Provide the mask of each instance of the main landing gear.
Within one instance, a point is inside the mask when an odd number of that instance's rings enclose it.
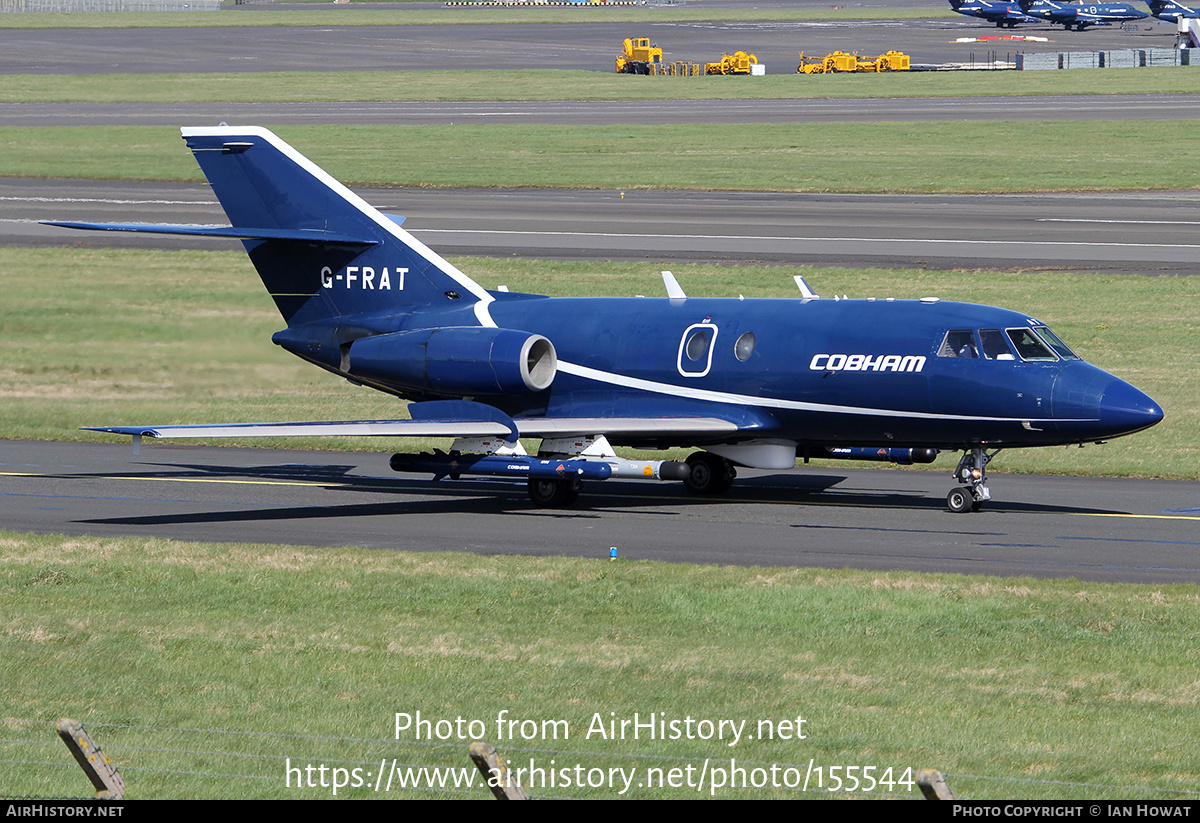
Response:
[[[531,478],[528,482],[528,493],[531,500],[535,505],[551,508],[566,508],[572,505],[578,498],[582,489],[582,482],[577,479],[543,479]]]
[[[990,500],[991,495],[986,483],[986,465],[999,452],[999,448],[988,455],[986,448],[976,447],[965,451],[954,473],[956,479],[965,484],[950,491],[946,499],[948,509],[953,513],[974,512],[979,511],[985,501]]]
[[[683,480],[685,486],[690,493],[701,496],[714,496],[728,491],[737,475],[735,466],[728,460],[711,452],[695,452],[685,460],[690,472]]]

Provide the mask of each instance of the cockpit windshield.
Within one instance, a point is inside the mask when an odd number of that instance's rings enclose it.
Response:
[[[1039,325],[1033,327],[998,329],[954,329],[946,332],[937,351],[938,357],[1013,361],[1017,359],[1036,362],[1053,362],[1059,359],[1074,360],[1080,359],[1062,340],[1047,327]]]
[[[1030,328],[1012,328],[1005,330],[1008,336],[1020,357],[1026,361],[1054,361],[1058,359],[1055,354]]]
[[[1068,360],[1075,359],[1080,359],[1056,334],[1047,327],[1043,326],[1034,327],[1034,331],[1061,357]]]

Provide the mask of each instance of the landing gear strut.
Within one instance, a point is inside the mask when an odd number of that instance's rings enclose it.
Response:
[[[955,478],[965,485],[950,491],[946,499],[948,509],[954,513],[972,512],[979,511],[985,501],[990,500],[991,495],[986,483],[986,466],[995,455],[999,453],[998,449],[989,454],[985,448],[977,447],[965,451],[954,473]]]
[[[537,505],[552,508],[566,508],[572,505],[578,497],[582,488],[582,483],[576,479],[529,479],[528,484],[528,491],[531,501]]]
[[[736,469],[730,461],[711,452],[695,452],[685,460],[691,472],[683,481],[685,486],[690,493],[701,496],[709,496],[722,494],[730,488],[736,476]]]

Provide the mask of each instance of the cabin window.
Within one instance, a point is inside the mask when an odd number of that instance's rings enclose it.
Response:
[[[1030,328],[1014,328],[1006,330],[1007,335],[1021,358],[1027,361],[1054,361],[1058,359],[1053,351],[1035,335]]]
[[[714,344],[717,334],[717,327],[709,323],[699,323],[688,327],[684,332],[680,342],[677,358],[677,369],[682,376],[698,377],[706,375],[710,369]]]
[[[747,361],[753,353],[756,343],[756,337],[751,331],[741,334],[735,343],[734,352],[737,359],[742,362]]]
[[[701,329],[692,332],[688,337],[685,349],[688,358],[693,361],[698,361],[702,359],[707,351],[709,343],[709,337],[706,330]]]
[[[999,329],[980,329],[979,334],[983,355],[986,359],[999,360],[1016,360],[1006,341],[1005,335]]]
[[[1045,342],[1061,357],[1068,360],[1075,359],[1080,359],[1058,336],[1047,327],[1041,326],[1034,329],[1038,336]]]
[[[938,357],[950,357],[977,358],[978,354],[973,330],[952,330],[947,332],[938,351]]]

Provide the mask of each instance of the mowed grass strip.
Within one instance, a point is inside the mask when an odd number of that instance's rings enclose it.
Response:
[[[1120,121],[904,123],[599,126],[526,125],[364,126],[286,126],[275,131],[340,181],[362,185],[445,187],[645,188],[857,192],[991,192],[1181,188],[1200,186],[1200,129],[1195,119],[1130,124]],[[199,181],[201,174],[173,128],[165,127],[0,127],[0,176]],[[1170,152],[1144,152],[1147,145],[1171,146]]]
[[[113,440],[112,436],[78,431],[79,426],[401,418],[406,414],[401,400],[348,383],[272,346],[269,336],[284,325],[245,256],[234,252],[159,252],[0,248],[0,416],[4,438]],[[803,273],[819,293],[869,297],[917,298],[930,295],[1021,310],[1048,323],[1086,359],[1132,382],[1164,405],[1167,420],[1153,429],[1097,448],[1006,450],[992,463],[994,471],[1198,478],[1200,409],[1195,402],[1195,380],[1200,371],[1200,318],[1195,311],[1200,285],[1195,278],[1118,276],[1092,274],[955,272],[679,265],[670,266],[691,296],[796,298],[792,274]],[[662,293],[657,264],[459,259],[455,263],[485,286],[562,296],[625,296]],[[245,441],[249,445],[376,450],[425,448],[409,440],[317,439]],[[953,456],[944,456],[934,467],[945,471]]]
[[[8,75],[0,92],[0,102],[116,102],[170,103],[461,100],[561,100],[772,99],[1053,95],[1111,95],[1145,93],[1195,93],[1199,75],[1188,69],[1161,67],[1125,71],[987,72],[924,72],[806,76],[788,74],[795,66],[768,66],[769,76],[752,78],[717,76],[686,78],[629,75],[562,69],[475,71],[272,72],[229,74],[49,75]]]
[[[394,758],[403,766],[466,766],[469,738],[415,742],[414,731],[395,733],[395,713],[420,714],[427,721],[479,720],[511,765],[639,769],[693,768],[692,786],[631,788],[627,798],[698,797],[694,781],[706,758],[710,768],[789,766],[874,766],[874,775],[932,766],[947,773],[960,798],[1193,798],[1200,780],[1196,634],[1200,607],[1196,586],[1152,586],[786,568],[732,568],[640,561],[638,546],[620,547],[627,560],[608,562],[606,541],[595,536],[596,559],[504,557],[16,534],[0,532],[0,657],[5,661],[3,741],[6,795],[85,795],[88,784],[55,738],[52,722],[65,715],[81,720],[124,772],[129,798],[329,798],[332,789],[285,786],[285,761],[368,770]],[[603,739],[594,721],[630,720],[639,717],[745,722],[741,742],[691,739]],[[483,790],[454,793],[341,789],[338,797],[489,797]],[[494,728],[503,711],[510,720],[535,722],[532,740],[498,739]],[[613,798],[617,790],[561,787],[534,796]],[[758,722],[806,721],[786,739],[765,739]],[[800,795],[741,788],[718,790],[718,798]],[[877,787],[868,797],[919,797],[903,787]],[[813,778],[808,797],[828,797]]]

